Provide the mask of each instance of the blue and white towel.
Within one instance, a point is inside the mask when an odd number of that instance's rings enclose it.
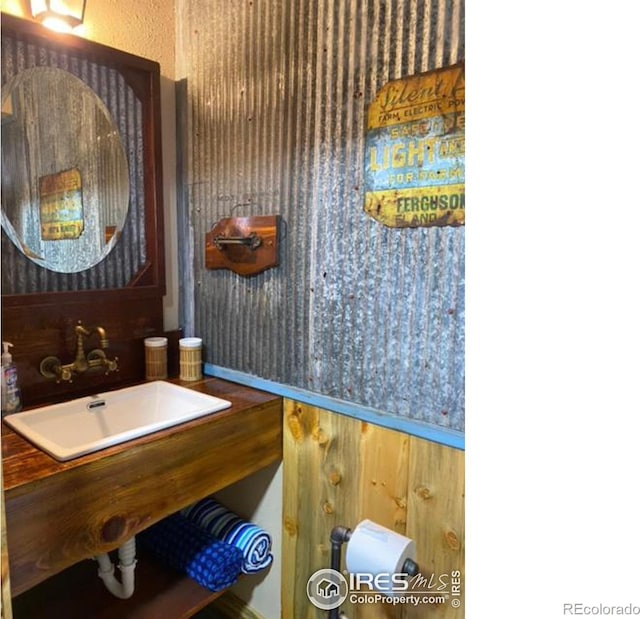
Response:
[[[216,539],[194,523],[177,512],[138,534],[139,542],[150,550],[162,563],[188,575],[200,585],[214,592],[227,588],[234,584],[240,574],[243,561],[242,552],[234,546]]]
[[[208,497],[182,510],[183,515],[219,540],[232,545],[240,549],[243,555],[242,573],[247,574],[255,573],[269,566],[273,560],[271,552],[272,540],[268,533],[256,525],[241,518],[210,497]]]

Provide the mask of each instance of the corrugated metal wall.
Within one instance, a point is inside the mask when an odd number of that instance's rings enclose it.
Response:
[[[183,77],[178,105],[183,114],[184,230],[189,231],[194,246],[183,245],[184,276],[193,272],[193,296],[186,294],[183,317],[187,330],[204,337],[207,362],[410,418],[462,430],[464,425],[464,228],[388,229],[363,213],[363,163],[367,106],[386,81],[452,64],[464,58],[464,0],[258,0],[239,2],[178,0],[178,74]],[[230,272],[204,270],[204,235],[218,219],[231,215],[281,214],[284,225],[280,267],[249,279]]]
[[[1,68],[3,85],[22,70],[38,66],[56,67],[70,72],[91,87],[104,103],[118,127],[128,161],[130,174],[130,187],[129,210],[121,237],[107,257],[91,269],[75,273],[58,273],[44,269],[25,257],[2,231],[2,293],[6,294],[103,289],[124,287],[145,263],[144,172],[142,164],[142,106],[133,91],[117,71],[79,57],[72,52],[61,51],[56,45],[48,46],[38,39],[31,42],[3,34],[2,41]]]

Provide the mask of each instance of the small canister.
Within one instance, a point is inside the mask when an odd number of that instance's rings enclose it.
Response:
[[[167,343],[168,341],[166,337],[150,337],[144,339],[145,349],[145,358],[146,380],[159,380],[167,378]]]
[[[189,337],[179,339],[180,373],[180,379],[186,381],[193,381],[202,379],[202,339],[195,337]]]

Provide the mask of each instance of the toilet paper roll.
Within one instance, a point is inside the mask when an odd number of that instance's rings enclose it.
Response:
[[[347,570],[353,574],[390,575],[400,573],[407,558],[415,561],[416,549],[414,541],[409,538],[368,520],[362,520],[353,531],[347,546],[345,562]],[[394,584],[390,578],[379,577],[375,582],[377,591],[388,592],[392,591]]]

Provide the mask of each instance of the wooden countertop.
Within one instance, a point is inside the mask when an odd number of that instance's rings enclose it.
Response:
[[[232,401],[232,406],[225,410],[66,462],[59,462],[34,446],[2,423],[2,443],[6,517],[12,594],[17,595],[78,561],[116,548],[137,533],[174,512],[282,458],[282,397],[219,379],[206,377],[198,382],[186,382],[175,379],[171,382]]]
[[[5,491],[10,491],[53,475],[82,466],[94,461],[108,457],[123,451],[180,433],[187,429],[210,423],[221,418],[237,414],[243,410],[275,401],[282,401],[279,396],[215,378],[206,377],[199,381],[187,382],[172,378],[170,382],[231,401],[232,405],[229,409],[163,430],[102,450],[64,462],[57,460],[33,445],[4,423],[2,425],[2,449],[4,484]]]

